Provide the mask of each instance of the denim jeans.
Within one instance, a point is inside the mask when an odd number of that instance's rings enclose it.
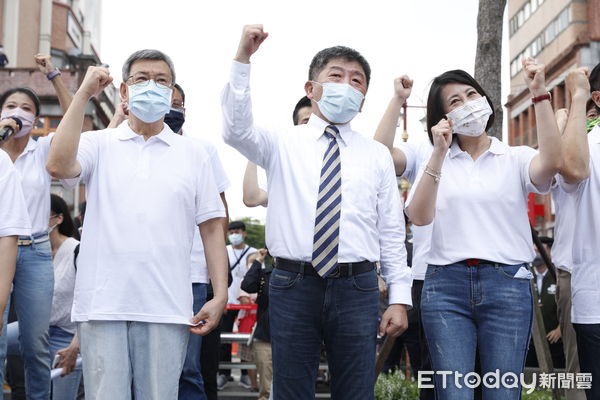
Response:
[[[323,278],[274,269],[270,278],[269,313],[271,329],[273,368],[273,399],[278,400],[303,400],[315,398],[315,385],[320,355],[321,344],[324,339],[327,352],[331,379],[331,399],[368,400],[374,398],[375,367],[375,350],[378,321],[378,285],[375,270],[345,278]]]
[[[58,377],[52,381],[52,400],[76,400],[82,376],[82,367],[80,366],[74,369],[71,373],[63,377]],[[58,351],[69,346],[74,336],[74,335],[56,326],[50,326],[49,331],[50,350],[52,359],[54,359],[54,357]]]
[[[187,347],[187,351],[183,368],[179,382],[179,400],[207,400],[204,388],[201,370],[201,356],[202,336],[190,333]],[[207,284],[201,283],[192,283],[193,297],[193,308],[195,314],[200,311],[206,300]]]
[[[83,362],[86,400],[130,400],[132,396],[132,382],[134,398],[148,400],[176,400],[178,396],[178,383],[185,357],[190,328],[185,325],[119,321],[100,321],[96,320],[78,323],[78,331]]]
[[[51,256],[50,241],[42,243],[18,247],[16,269],[13,284],[13,292],[14,304],[19,322],[19,349],[24,362],[26,395],[28,400],[47,400],[50,395],[50,374],[51,360],[49,347],[48,330],[53,296],[54,274]],[[7,348],[6,330],[9,305],[7,305],[4,317],[4,327],[3,334],[0,338],[0,365],[4,366]],[[0,381],[3,382],[4,374],[3,368],[0,368]]]
[[[591,389],[584,390],[588,400],[593,400],[600,399],[600,324],[574,324],[573,325],[576,333],[578,353],[581,373],[591,373],[592,377]]]
[[[478,347],[481,363],[481,377],[498,369],[500,377],[509,372],[519,375],[523,369],[530,336],[532,320],[532,298],[529,279],[514,278],[515,273],[522,267],[527,268],[525,264],[516,265],[482,264],[475,266],[454,264],[445,266],[429,265],[423,287],[421,302],[421,314],[434,371],[454,371],[443,385],[443,375],[435,374],[436,395],[438,400],[473,400],[473,390],[464,385],[464,375],[474,371],[476,352]],[[520,388],[519,381],[510,389],[515,381],[508,379],[506,385],[499,384],[499,388],[488,388],[483,385],[483,397],[487,400],[520,400]],[[454,383],[458,376],[456,372],[463,374],[458,386]]]

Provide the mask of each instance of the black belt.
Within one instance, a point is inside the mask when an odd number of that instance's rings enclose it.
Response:
[[[504,265],[504,264],[497,262],[487,260],[483,259],[477,259],[473,258],[475,259],[468,259],[457,262],[456,264],[460,264],[468,266],[476,266],[484,264],[491,265],[496,265],[496,264],[500,265]]]
[[[346,277],[360,274],[375,269],[375,263],[368,261],[360,261],[362,262],[350,263],[338,263],[332,273],[331,272],[326,278],[335,278]],[[296,273],[302,273],[305,275],[316,276],[320,276],[312,265],[312,263],[289,260],[277,257],[275,261],[275,268]]]

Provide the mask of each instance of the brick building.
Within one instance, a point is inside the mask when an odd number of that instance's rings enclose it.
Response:
[[[508,0],[510,74],[510,94],[506,105],[508,114],[508,139],[510,145],[528,145],[537,148],[535,115],[529,92],[524,82],[521,59],[528,56],[535,58],[546,65],[546,82],[553,97],[552,101],[554,109],[568,107],[570,102],[569,96],[565,91],[564,79],[568,72],[574,68],[581,66],[593,67],[600,62],[600,0]],[[550,196],[535,196],[530,199],[530,203],[544,206],[543,215],[535,217],[535,224],[545,234],[551,235],[551,229],[553,225],[552,206]],[[542,211],[538,205],[537,210]]]

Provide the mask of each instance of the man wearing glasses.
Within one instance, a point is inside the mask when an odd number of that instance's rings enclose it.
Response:
[[[175,134],[163,121],[170,109],[175,75],[171,58],[156,50],[142,50],[132,54],[124,64],[120,95],[127,108],[128,119],[115,128],[80,134],[87,102],[113,81],[106,68],[90,67],[59,127],[52,143],[47,165],[48,171],[56,177],[81,179],[87,186],[86,228],[82,237],[72,315],[78,325],[86,386],[86,396],[99,400],[130,399],[132,390],[136,399],[177,399],[178,383],[186,352],[189,331],[204,336],[217,325],[227,299],[227,262],[221,218],[225,215],[207,152],[195,141]],[[192,292],[190,282],[190,256],[195,228],[189,221],[198,225],[215,294],[195,316],[192,311]]]

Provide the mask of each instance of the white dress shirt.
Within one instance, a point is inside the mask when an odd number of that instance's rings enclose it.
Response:
[[[433,224],[422,226],[413,225],[411,227],[411,231],[413,235],[413,252],[411,273],[413,279],[424,281],[427,269],[427,257],[431,244],[431,237],[433,228]],[[423,143],[416,143],[402,142],[398,147],[404,152],[406,159],[406,167],[402,177],[408,180],[411,185],[411,191],[416,189],[415,182],[419,171],[422,165],[426,165],[430,158],[432,153],[433,147],[429,142]]]
[[[559,177],[559,184],[568,192],[572,192],[576,200],[576,215],[573,239],[573,251],[572,255],[573,263],[571,284],[572,300],[572,322],[583,324],[600,324],[600,210],[598,206],[600,202],[600,125],[597,125],[588,135],[588,139],[590,159],[590,176],[577,185],[568,185]]]
[[[82,232],[72,316],[74,321],[102,320],[121,320],[160,323],[188,324],[192,314],[191,254],[195,225],[211,219],[225,217],[223,205],[215,182],[209,156],[198,141],[176,135],[165,124],[162,132],[146,140],[131,130],[127,120],[114,129],[82,133],[77,159],[81,165],[81,179],[87,186],[87,203],[85,227]]]
[[[428,263],[435,265],[449,265],[466,259],[477,258],[512,265],[531,262],[535,256],[527,212],[527,196],[529,192],[544,193],[549,190],[550,182],[546,188],[536,188],[530,179],[529,166],[537,151],[527,146],[510,147],[492,136],[490,148],[474,162],[468,153],[461,150],[455,139],[447,154],[442,168],[437,197],[431,247],[428,257]],[[433,179],[423,173],[426,165],[422,165],[418,179]]]
[[[253,122],[249,84],[250,65],[233,62],[230,81],[224,90],[222,98],[224,117],[224,139],[250,160],[266,170],[269,189],[269,206],[267,210],[266,239],[270,253],[276,257],[310,262],[312,258],[315,215],[323,157],[329,141],[322,133],[328,124],[313,114],[307,124],[291,127],[283,132],[272,132],[254,126]],[[341,183],[342,197],[338,262],[380,261],[384,278],[389,287],[390,304],[397,303],[411,305],[411,275],[406,263],[405,234],[401,200],[395,177],[394,168],[389,150],[384,146],[353,131],[349,124],[337,125],[340,133],[338,140],[341,160]]]
[[[14,163],[16,169],[20,178],[23,192],[32,226],[32,234],[44,232],[48,231],[48,220],[50,213],[50,190],[52,178],[46,170],[46,163],[53,134],[45,137],[40,137],[36,140],[30,137],[28,143],[23,151],[17,158]]]
[[[22,187],[19,176],[10,158],[6,152],[0,150],[0,237],[11,236],[26,236],[31,235],[31,222],[27,211],[25,198],[22,191]],[[48,220],[46,218],[46,227]]]
[[[241,249],[236,249],[231,245],[227,245],[227,249],[229,264],[232,276],[232,282],[228,289],[228,304],[239,304],[239,295],[242,281],[250,267],[247,264],[247,257],[252,254],[257,252],[257,249],[250,246],[246,245]],[[231,269],[238,260],[239,258],[239,262],[232,271]]]
[[[199,231],[198,229],[195,229],[191,258],[191,277],[192,283],[209,283],[208,271],[204,248]],[[200,142],[202,146],[208,153],[214,176],[214,180],[217,186],[217,190],[222,193],[229,188],[230,184],[219,157],[216,147],[210,142],[203,139],[193,138],[190,140],[196,140]]]
[[[572,258],[573,240],[573,236],[575,232],[576,206],[576,197],[566,192],[559,187],[558,183],[553,185],[551,193],[554,204],[555,213],[554,236],[554,241],[551,249],[552,261],[557,268],[565,271],[571,273],[573,264]]]

